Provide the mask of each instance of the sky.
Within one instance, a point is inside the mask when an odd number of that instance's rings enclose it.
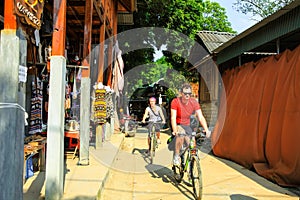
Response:
[[[222,8],[223,6],[226,10],[226,14],[228,18],[228,20],[231,24],[232,29],[238,32],[238,34],[241,33],[255,24],[259,22],[257,21],[251,20],[251,15],[246,15],[238,12],[232,8],[234,2],[236,2],[236,0],[211,0],[211,1],[219,3]]]
[[[222,7],[226,9],[226,14],[228,18],[228,20],[231,24],[231,26],[235,32],[236,30],[238,34],[239,34],[246,30],[255,24],[259,22],[257,21],[251,20],[251,16],[250,15],[246,15],[238,12],[232,8],[234,2],[236,2],[236,0],[211,0],[211,1],[219,3],[221,7]],[[161,50],[165,50],[165,49],[164,45],[160,50],[156,49],[155,50],[155,55],[154,53],[155,60],[159,59],[159,58],[164,55],[162,54]]]

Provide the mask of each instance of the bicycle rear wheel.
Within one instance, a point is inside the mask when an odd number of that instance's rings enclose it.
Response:
[[[195,156],[193,156],[190,164],[191,164],[190,168],[191,172],[191,176],[193,188],[194,196],[196,200],[201,200],[202,198],[202,189],[203,185],[202,180],[202,175],[199,158]]]
[[[152,165],[154,159],[155,153],[156,143],[155,126],[152,126],[151,130],[150,139],[151,139],[150,144],[150,148],[151,146],[150,151],[150,160]]]

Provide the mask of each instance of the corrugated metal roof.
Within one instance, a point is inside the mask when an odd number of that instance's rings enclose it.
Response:
[[[199,31],[197,35],[203,42],[209,52],[210,53],[214,52],[213,51],[224,43],[225,43],[236,36],[236,34],[234,34],[226,32],[207,31]]]
[[[223,44],[214,50],[214,54],[217,54],[217,64],[221,64],[240,55],[242,55],[244,52],[256,50],[257,51],[265,51],[265,49],[276,51],[276,44],[275,40],[280,39],[280,49],[283,50],[290,47],[292,45],[299,44],[299,39],[295,40],[297,38],[299,38],[300,30],[300,0],[295,0],[297,1],[293,1],[288,5],[246,30],[227,42]],[[271,43],[274,46],[268,47]],[[294,34],[294,36],[288,35],[292,33]]]

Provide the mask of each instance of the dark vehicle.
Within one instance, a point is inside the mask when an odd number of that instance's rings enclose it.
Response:
[[[130,115],[135,117],[137,121],[141,121],[146,108],[148,105],[148,101],[150,97],[156,97],[157,101],[157,105],[159,102],[159,97],[161,97],[162,101],[162,105],[164,109],[163,109],[165,116],[166,120],[168,117],[168,107],[169,103],[167,97],[165,93],[167,89],[165,86],[162,86],[158,84],[154,84],[153,86],[147,86],[141,87],[136,89],[130,98],[129,103],[129,111]]]

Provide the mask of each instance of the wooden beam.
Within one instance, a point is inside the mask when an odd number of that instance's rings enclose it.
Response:
[[[99,53],[98,71],[98,75],[97,82],[101,82],[103,83],[104,64],[104,50],[105,34],[105,24],[103,24],[100,28],[100,33],[99,40],[100,44]]]
[[[107,72],[107,80],[106,85],[111,86],[112,76],[112,65],[113,57],[112,53],[113,45],[113,40],[114,39],[110,38],[108,44],[108,66],[106,74]]]
[[[89,66],[88,70],[83,70],[82,73],[82,77],[89,77],[90,75],[90,64],[91,54],[90,56],[91,50],[92,31],[92,20],[93,8],[93,4],[92,0],[86,0],[85,13],[85,17],[84,36],[83,55],[83,61],[82,65],[85,66]]]
[[[4,29],[12,29],[16,30],[17,29],[17,25],[16,16],[14,13],[14,11],[15,7],[14,2],[13,0],[8,0],[10,1],[5,1],[4,8],[5,6],[4,13]]]
[[[102,9],[101,11],[101,4],[100,0],[93,0],[93,4],[100,20],[103,24],[104,21],[103,16],[104,13]]]
[[[119,2],[127,11],[132,12],[134,11],[135,7],[134,3],[135,5],[135,0],[119,0]]]
[[[115,4],[115,11],[113,17],[114,15],[113,22],[113,35],[116,36],[117,35],[117,31],[118,19],[118,0],[115,0],[116,4],[115,2],[116,6]]]
[[[76,7],[85,7],[86,3],[85,5],[85,1],[81,1],[75,0],[76,1],[70,0],[68,0],[68,5]]]
[[[65,50],[66,30],[66,0],[55,0],[53,6],[53,28],[52,47],[52,55],[56,55],[65,56]]]
[[[114,38],[112,38],[110,37],[114,35],[115,37],[117,33],[117,15],[118,1],[117,0],[113,1],[114,4],[111,9],[112,14],[113,18],[112,19],[112,23],[110,27],[114,27],[109,31],[110,33],[112,35],[108,37],[111,38],[109,44],[108,57],[108,61],[109,65],[107,71],[107,85],[110,86],[111,86],[112,82],[112,77],[113,63],[113,59],[115,59],[113,54],[112,53],[113,46],[115,41]]]
[[[82,17],[80,17],[79,13],[71,6],[68,4],[68,8],[71,10],[72,14],[75,19],[76,20],[77,20],[83,30],[84,27],[83,24],[80,22],[83,20]]]
[[[105,20],[107,16],[106,16],[105,12],[106,14],[105,10],[104,10],[103,15],[103,21],[104,23],[100,26],[100,30],[99,43],[100,43],[99,50],[99,56],[98,61],[99,59],[98,66],[98,75],[97,82],[102,82],[103,84],[104,66],[104,55],[105,57],[104,50],[105,50],[104,47],[105,40],[106,24],[105,25],[106,20]],[[104,5],[104,9],[107,8]]]

